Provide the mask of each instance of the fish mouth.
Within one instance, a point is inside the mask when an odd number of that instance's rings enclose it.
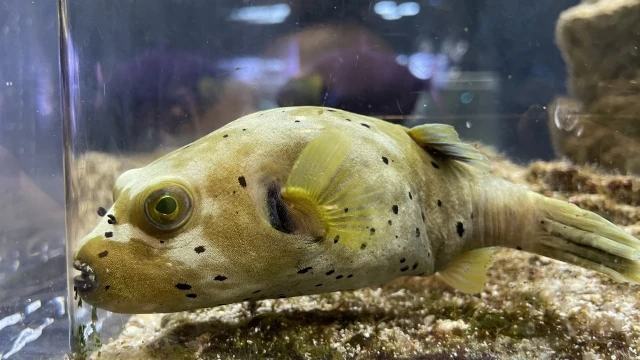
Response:
[[[74,287],[78,292],[82,293],[86,293],[94,289],[97,283],[95,274],[89,265],[78,260],[74,260],[73,267],[81,272],[81,274],[74,277]]]

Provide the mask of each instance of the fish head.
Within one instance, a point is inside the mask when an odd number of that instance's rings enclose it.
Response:
[[[223,138],[218,131],[208,136],[162,157],[144,167],[127,171],[117,178],[113,191],[114,203],[96,227],[80,241],[74,260],[74,267],[82,273],[74,278],[76,292],[84,301],[96,307],[119,313],[140,313],[171,312],[208,307],[251,299],[272,298],[291,295],[291,277],[322,251],[313,230],[313,222],[298,220],[285,211],[280,191],[292,162],[285,154],[292,151],[284,146],[274,147],[282,161],[261,161],[274,157],[256,153],[250,143],[238,143],[233,146],[220,145],[213,137]]]

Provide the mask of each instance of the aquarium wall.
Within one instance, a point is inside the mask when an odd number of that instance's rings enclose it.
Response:
[[[106,151],[147,152],[186,143],[250,112],[270,107],[312,103],[338,107],[349,97],[356,99],[346,109],[406,124],[424,121],[424,117],[456,125],[464,137],[493,144],[523,161],[538,158],[548,159],[553,156],[546,125],[540,121],[520,119],[535,104],[548,104],[555,93],[564,93],[566,68],[554,40],[554,26],[559,13],[577,2],[566,1],[529,5],[512,2],[483,2],[449,1],[423,2],[369,2],[351,1],[344,4],[265,1],[247,4],[168,1],[161,6],[152,6],[143,1],[126,2],[120,7],[111,2],[77,3],[70,1],[69,6],[69,23],[78,73],[78,94],[85,120],[74,124],[80,141],[72,146]],[[313,75],[327,76],[351,71],[349,81],[336,79],[334,90],[317,96],[304,88]],[[360,94],[375,84],[385,84],[388,92],[380,91],[366,99]],[[364,50],[363,61],[338,68],[335,63],[350,60]],[[521,22],[523,16],[538,19],[534,22]],[[548,140],[526,144],[533,138]]]
[[[62,160],[62,128],[59,92],[60,86],[57,23],[57,4],[54,0],[33,2],[2,0],[0,4],[0,108],[0,209],[0,359],[60,358],[69,351],[69,326],[66,297],[67,290],[65,254],[64,191]]]
[[[640,20],[640,1],[518,0],[315,1],[47,0],[35,2],[0,0],[0,199],[4,200],[0,226],[0,359],[73,358],[322,358],[341,359],[454,357],[467,358],[632,358],[639,355],[640,338],[637,288],[617,284],[595,273],[530,253],[504,250],[489,271],[487,284],[480,295],[461,294],[436,278],[407,277],[376,287],[282,299],[260,299],[195,311],[161,314],[119,314],[90,306],[77,295],[77,287],[84,280],[73,258],[82,238],[96,227],[114,202],[114,183],[125,171],[143,166],[246,115],[276,107],[314,105],[342,109],[408,127],[432,123],[448,124],[492,162],[492,174],[538,193],[572,203],[601,216],[637,238],[640,234],[639,59],[637,25]]]

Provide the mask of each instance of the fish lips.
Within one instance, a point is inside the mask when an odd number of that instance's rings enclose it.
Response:
[[[74,260],[73,267],[81,272],[81,274],[74,277],[74,288],[80,293],[86,293],[91,291],[96,287],[97,281],[95,273],[89,265],[78,260]]]

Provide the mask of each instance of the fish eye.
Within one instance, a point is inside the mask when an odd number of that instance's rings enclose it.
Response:
[[[175,230],[184,225],[190,216],[192,208],[191,196],[181,185],[166,185],[158,189],[154,190],[147,195],[144,202],[144,212],[147,219],[152,226],[160,230],[170,231]]]

